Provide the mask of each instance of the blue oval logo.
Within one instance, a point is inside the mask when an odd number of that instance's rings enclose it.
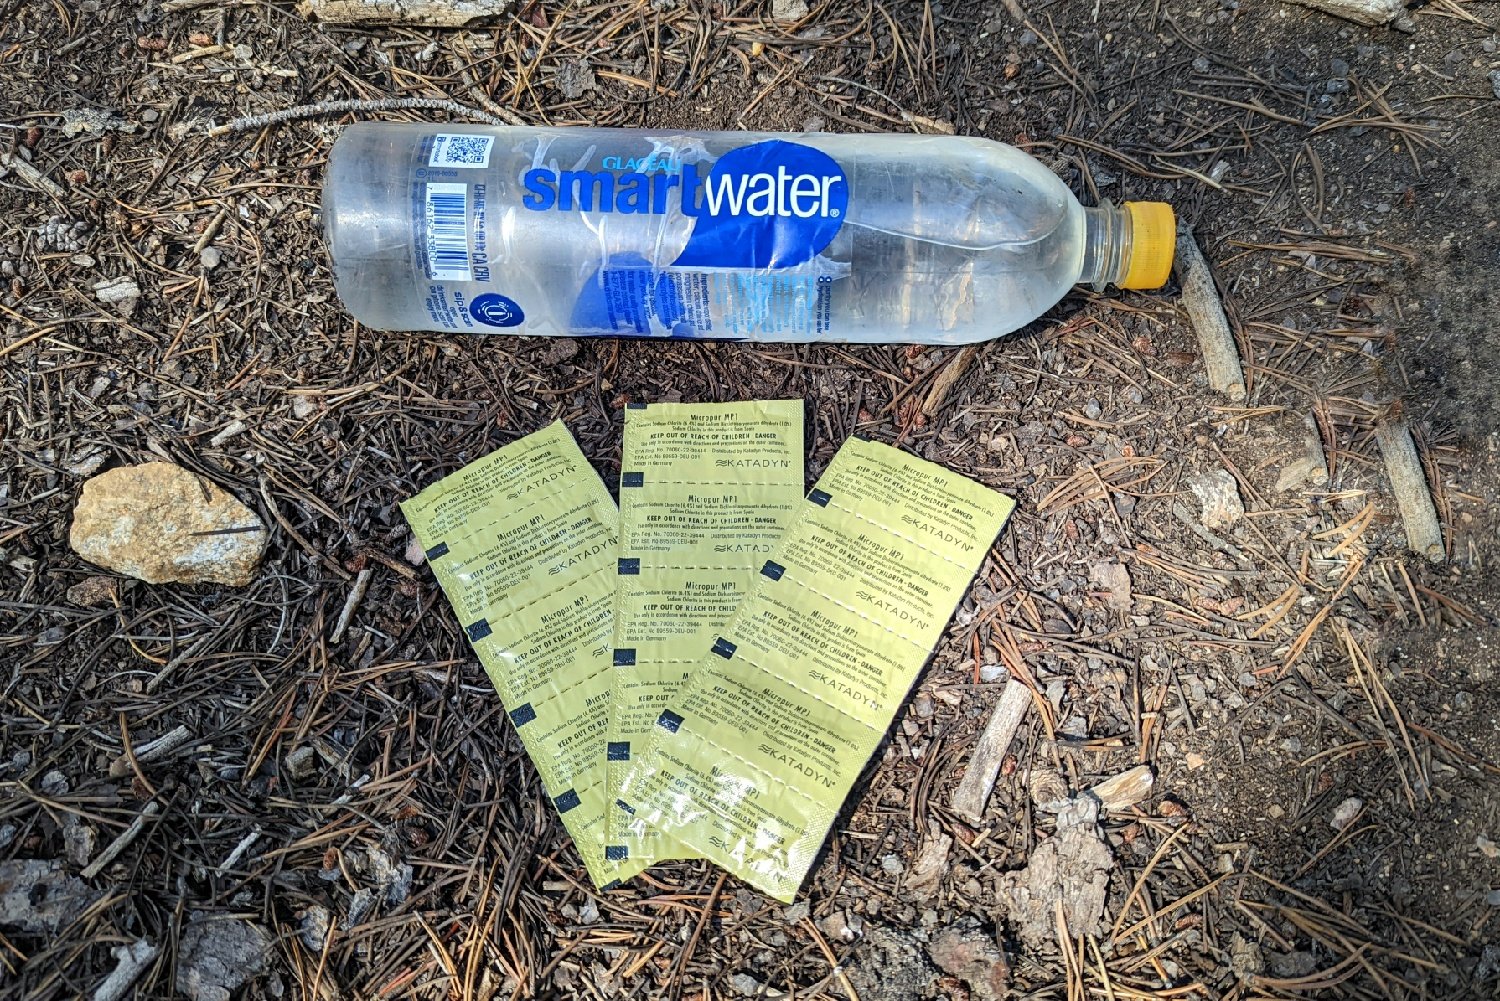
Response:
[[[516,302],[508,297],[495,293],[485,293],[473,299],[468,310],[474,319],[489,326],[501,328],[515,327],[523,323],[525,319],[524,312]]]

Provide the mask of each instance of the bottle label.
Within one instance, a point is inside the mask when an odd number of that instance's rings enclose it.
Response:
[[[534,212],[580,212],[665,215],[674,210],[694,220],[691,238],[673,265],[679,267],[782,269],[806,263],[823,251],[838,233],[848,209],[849,187],[845,173],[830,155],[808,146],[783,140],[768,140],[732,150],[719,157],[705,176],[696,164],[667,162],[665,170],[563,170],[535,167],[524,175],[523,207]],[[606,157],[607,161],[622,162],[622,157]],[[647,166],[660,166],[654,158]]]
[[[650,229],[675,234],[664,254],[660,245],[610,253],[588,271],[568,313],[558,318],[575,334],[734,339],[774,336],[790,340],[815,339],[833,332],[832,290],[849,266],[824,255],[842,229],[851,197],[848,174],[832,156],[811,146],[778,138],[730,149],[711,161],[689,163],[681,150],[667,149],[640,156],[595,153],[572,169],[540,163],[493,191],[486,174],[467,181],[464,168],[488,166],[495,141],[490,135],[438,134],[426,141],[413,186],[414,214],[418,220],[417,264],[428,277],[427,314],[438,329],[478,331],[521,327],[530,312],[534,322],[546,316],[544,304],[530,302],[514,288],[492,283],[489,214],[567,214],[587,217],[590,228],[607,233],[611,215],[664,217]]]

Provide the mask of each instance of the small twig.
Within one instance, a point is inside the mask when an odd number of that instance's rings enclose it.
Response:
[[[92,1001],[118,1001],[160,953],[160,948],[144,939],[139,939],[127,946],[118,946],[111,950],[118,964],[105,980],[101,982],[92,995]]]
[[[834,974],[847,993],[851,1001],[861,1001],[860,996],[831,949],[810,916],[803,919],[815,942],[831,967]]]
[[[951,800],[952,810],[965,820],[976,825],[980,823],[1006,754],[1017,730],[1032,702],[1029,686],[1012,677],[1007,683],[985,729],[979,739],[964,775]]]
[[[244,856],[261,836],[261,830],[259,825],[244,837],[218,867],[221,873],[229,871]]]
[[[0,168],[11,170],[22,180],[58,200],[63,200],[66,196],[66,190],[29,162],[14,153],[0,153]]]
[[[148,820],[156,816],[161,810],[160,801],[153,800],[147,804],[143,810],[133,821],[128,828],[104,849],[96,859],[83,869],[81,875],[86,879],[93,879],[122,852],[143,830]]]
[[[352,113],[375,113],[406,110],[444,111],[454,115],[472,118],[493,125],[510,124],[498,117],[452,100],[427,98],[389,98],[370,100],[344,100],[297,106],[265,114],[242,117],[209,129],[208,137],[218,137],[232,132],[264,128],[296,120],[327,115],[342,115]]]
[[[341,641],[359,604],[367,591],[374,571],[367,568],[359,571],[330,637],[330,642],[336,644]]]
[[[133,772],[136,779],[153,799],[158,792],[145,776],[135,755],[131,744],[127,724],[127,717],[125,712],[121,711],[118,716],[126,762],[126,774]]]
[[[1424,471],[1408,426],[1403,420],[1379,426],[1376,434],[1405,530],[1409,548],[1435,562],[1441,562],[1445,556],[1442,529]]]
[[[1246,390],[1240,356],[1209,266],[1198,245],[1191,229],[1183,228],[1179,234],[1176,251],[1177,266],[1182,288],[1181,301],[1197,333],[1210,385],[1215,390],[1226,393],[1233,401],[1246,399]]]

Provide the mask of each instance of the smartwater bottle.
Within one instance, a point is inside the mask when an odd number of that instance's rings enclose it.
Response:
[[[1139,202],[1083,208],[1059,178],[1020,150],[984,139],[886,134],[788,134],[366,123],[350,126],[333,146],[324,184],[323,215],[338,293],[356,319],[376,329],[587,336],[956,344],[992,339],[1036,319],[1078,283],[1156,289],[1169,277],[1175,239],[1172,210],[1163,203]]]

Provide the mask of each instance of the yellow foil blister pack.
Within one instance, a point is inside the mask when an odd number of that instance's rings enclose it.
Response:
[[[650,744],[622,779],[617,796],[644,824],[680,841],[779,900],[793,900],[852,785],[879,743],[1015,503],[1011,499],[937,466],[890,447],[856,439],[847,442],[803,502],[784,538],[756,573],[754,588],[674,698],[657,715]]]
[[[603,837],[607,799],[605,769],[601,763],[607,733],[611,684],[610,668],[618,515],[613,499],[563,424],[559,421],[463,468],[403,503],[402,508],[470,642],[483,665],[596,885],[603,886],[636,872],[605,861]]]
[[[802,401],[759,401],[727,404],[632,404],[626,409],[620,487],[620,543],[617,568],[613,662],[614,698],[606,755],[612,788],[629,768],[633,751],[642,750],[660,713],[678,693],[688,673],[750,592],[756,573],[796,512],[804,488]],[[651,829],[615,805],[607,817],[605,857],[639,866],[659,859],[693,857],[698,854]]]

